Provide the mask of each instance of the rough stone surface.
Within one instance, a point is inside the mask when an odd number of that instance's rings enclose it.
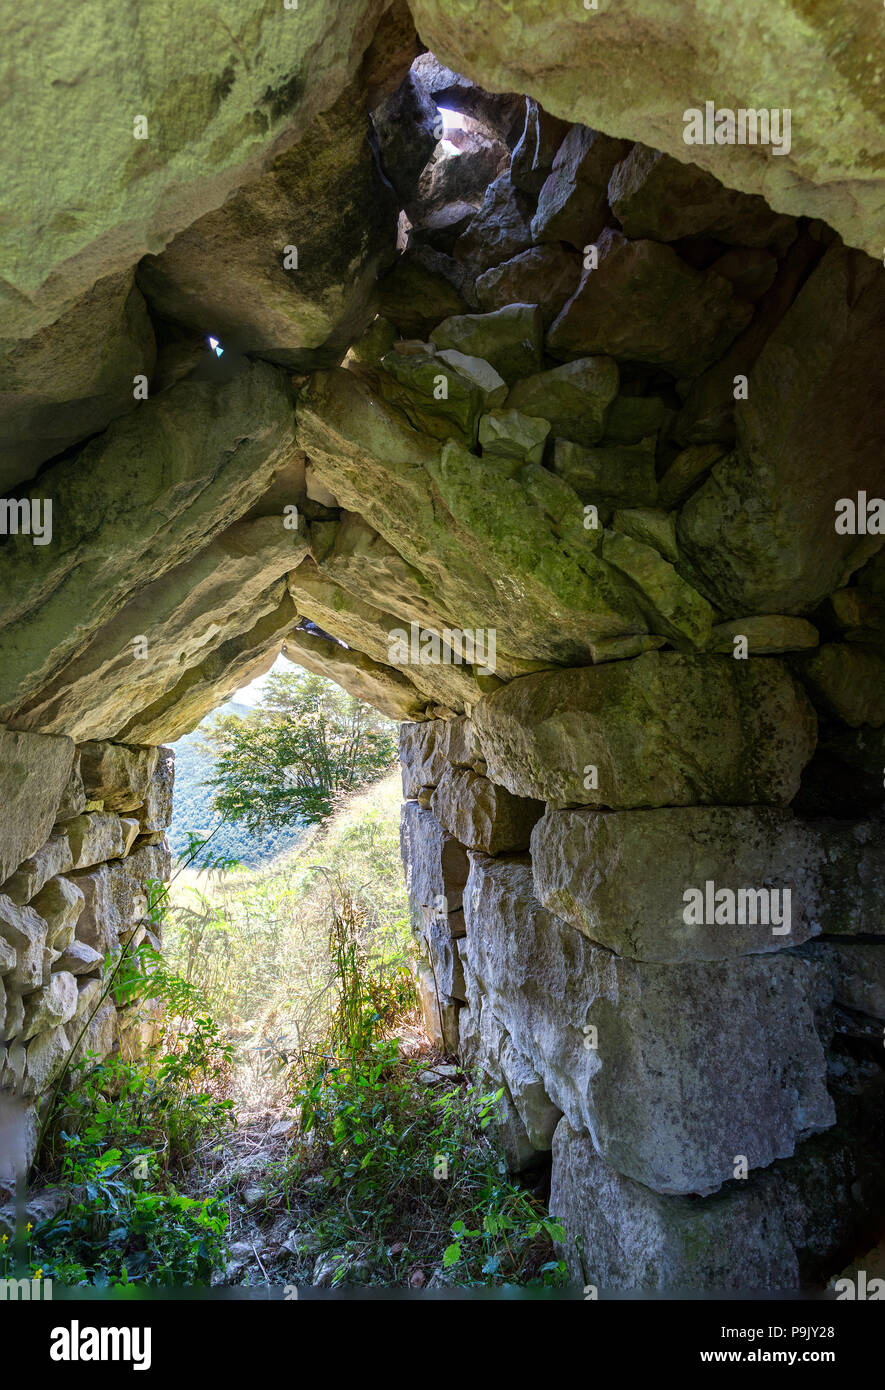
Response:
[[[514,459],[537,464],[542,463],[546,439],[550,431],[549,423],[544,420],[526,415],[514,410],[497,410],[482,416],[479,422],[478,439],[483,455]]]
[[[134,285],[131,270],[99,281],[59,319],[23,340],[0,340],[0,487],[7,490],[33,476],[42,462],[104,428],[114,418],[137,408],[132,379],[139,374],[147,380],[153,376],[156,357],[154,335],[143,297]]]
[[[576,123],[571,127],[555,155],[550,173],[539,193],[537,211],[532,221],[532,238],[538,242],[566,242],[579,249],[593,242],[610,220],[606,188],[613,168],[626,152],[627,144]]]
[[[517,383],[507,396],[507,408],[547,419],[554,435],[588,445],[596,443],[602,436],[607,408],[617,394],[618,376],[616,364],[608,357],[586,357],[529,377]]]
[[[543,812],[540,802],[515,796],[505,789],[470,771],[448,768],[443,774],[431,798],[431,809],[438,820],[457,840],[468,847],[492,854],[516,852],[527,848],[533,826]]]
[[[798,789],[801,772],[815,748],[816,720],[808,701],[781,663],[772,658],[735,662],[728,657],[649,652],[631,661],[525,676],[481,700],[473,712],[474,725],[492,778],[518,795],[536,797],[557,806],[580,804],[618,809],[699,804],[787,804]],[[597,768],[597,787],[586,786],[590,766]]]
[[[384,12],[381,0],[359,0],[344,12],[252,8],[226,17],[209,8],[169,15],[161,4],[135,15],[103,2],[86,26],[79,11],[59,17],[48,4],[32,7],[24,21],[6,26],[6,54],[21,79],[5,95],[5,124],[23,133],[16,157],[5,163],[2,182],[9,206],[3,233],[8,333],[29,334],[55,319],[100,277],[132,265],[146,252],[159,252],[170,239],[259,172],[269,156],[297,141],[354,77]],[[136,139],[138,115],[147,118],[146,139]],[[97,117],[112,111],[120,112],[116,122]]]
[[[209,329],[228,347],[262,356],[297,371],[334,364],[374,316],[373,285],[378,269],[393,256],[396,202],[369,153],[367,118],[353,92],[345,92],[334,107],[314,121],[298,144],[275,159],[268,171],[183,231],[159,256],[148,256],[139,264],[139,284],[156,313],[200,332]],[[297,265],[291,264],[291,248],[296,248]]]
[[[563,1118],[554,1137],[550,1209],[567,1229],[563,1252],[573,1277],[603,1289],[666,1291],[673,1297],[698,1291],[795,1291],[798,1287],[819,1288],[832,1269],[833,1254],[865,1238],[870,1207],[878,1207],[884,1194],[881,1150],[869,1141],[861,1148],[844,1133],[835,1138],[821,1135],[802,1144],[795,1155],[705,1198],[665,1197],[618,1173],[596,1153],[592,1140]],[[574,1242],[581,1236],[586,1265],[579,1269]]]
[[[536,304],[516,303],[483,315],[468,315],[446,319],[431,331],[430,339],[439,350],[454,349],[473,357],[478,357],[490,363],[508,384],[537,372],[541,366],[542,346],[542,322],[540,309]]]
[[[529,196],[537,198],[551,170],[558,151],[569,130],[569,123],[550,116],[531,98],[527,97],[525,123],[523,132],[513,150],[510,165],[510,176],[513,186]]]
[[[477,276],[475,288],[480,307],[488,312],[515,303],[527,303],[540,305],[544,329],[548,328],[577,289],[580,278],[581,262],[579,256],[564,245],[550,244],[530,248]]]
[[[66,827],[54,830],[44,845],[33,855],[24,861],[3,886],[3,891],[17,903],[22,904],[31,901],[54,875],[65,872],[73,866],[73,856]]]
[[[535,892],[544,906],[585,933],[591,940],[623,956],[641,960],[667,962],[709,960],[776,951],[842,927],[845,909],[844,895],[833,891],[835,874],[821,875],[824,861],[850,863],[853,854],[849,832],[800,820],[789,810],[754,807],[691,807],[616,812],[549,810],[533,830],[531,850]],[[708,883],[714,908],[711,920],[686,922],[686,889],[696,889],[706,897]],[[746,889],[744,922],[729,919],[729,899],[715,900],[717,890],[727,890],[736,898],[734,917],[741,906],[739,893]],[[879,905],[875,892],[863,910],[858,903],[858,922],[874,917]],[[767,892],[775,889],[775,922]],[[789,911],[784,913],[784,889],[789,891]]]
[[[830,995],[823,969],[786,952],[721,961],[668,965],[625,960],[595,945],[541,907],[533,895],[530,865],[474,856],[464,896],[471,976],[489,999],[493,1029],[499,1023],[542,1078],[548,1095],[575,1127],[587,1130],[608,1165],[661,1193],[709,1192],[733,1177],[735,1154],[746,1154],[751,1170],[792,1154],[799,1139],[833,1124],[834,1110],[826,1085],[827,1008]],[[678,1023],[674,1022],[673,999],[680,999]],[[470,1008],[476,999],[467,982]]]
[[[0,636],[0,700],[7,714],[24,702],[132,595],[134,573],[141,587],[166,572],[221,528],[232,507],[246,509],[261,495],[292,442],[293,422],[288,383],[280,372],[265,363],[245,365],[224,383],[185,381],[141,405],[137,412],[112,423],[104,434],[86,446],[72,464],[55,464],[41,476],[41,491],[55,498],[55,524],[65,534],[66,546],[34,547],[27,536],[13,536],[5,543],[0,561],[1,581],[16,598],[7,608]],[[103,499],[96,526],[96,500]]]
[[[453,255],[465,265],[474,277],[527,249],[533,241],[530,225],[530,204],[524,196],[512,186],[508,172],[501,175],[489,185],[480,208],[464,232],[455,243]]]
[[[619,506],[654,506],[658,492],[655,471],[655,439],[651,436],[632,444],[600,445],[588,448],[572,442],[570,438],[556,440],[552,466],[583,499],[593,501],[604,507]]]
[[[16,966],[5,976],[6,989],[26,994],[42,984],[44,949],[47,941],[47,925],[31,907],[15,905],[8,897],[0,895],[0,935],[16,950]]]
[[[714,467],[708,481],[686,502],[678,522],[679,540],[726,615],[771,613],[806,614],[840,583],[882,543],[879,537],[836,533],[836,502],[864,490],[870,497],[885,495],[885,401],[868,364],[880,358],[885,344],[885,291],[877,266],[859,254],[835,246],[828,251],[772,335],[749,375],[749,394],[737,414],[738,448]]]
[[[598,267],[583,272],[579,288],[550,328],[546,339],[548,351],[557,358],[574,359],[596,353],[657,365],[678,376],[694,376],[723,353],[751,317],[750,306],[735,298],[730,282],[711,272],[700,273],[684,263],[671,248],[653,241],[629,241],[618,232],[607,228],[598,239]]]
[[[762,247],[774,245],[781,253],[796,235],[794,219],[773,213],[761,196],[748,197],[723,186],[718,180],[695,166],[682,163],[658,151],[637,143],[613,171],[608,189],[609,203],[625,234],[631,238],[670,242],[686,237],[708,236],[727,243],[734,241],[745,247]]]
[[[5,881],[23,861],[40,849],[47,839],[54,823],[57,810],[71,774],[74,758],[74,744],[70,738],[30,733],[17,733],[0,727],[0,800],[4,814],[4,830],[0,846],[0,882]]]
[[[875,49],[877,32],[873,12],[852,3],[837,14],[811,14],[786,0],[754,0],[743,19],[752,42],[736,43],[733,29],[722,25],[721,6],[707,0],[688,11],[677,5],[662,10],[657,0],[632,0],[591,14],[579,7],[526,6],[521,0],[498,0],[479,9],[465,1],[453,8],[450,0],[415,0],[412,10],[420,35],[441,61],[500,92],[526,88],[548,113],[659,148],[684,163],[692,160],[733,188],[762,196],[779,212],[820,217],[837,228],[850,245],[864,246],[874,258],[880,255],[881,180],[869,155],[881,147],[881,90],[864,58]],[[789,152],[770,158],[770,148],[749,145],[685,144],[683,111],[711,99],[705,73],[716,73],[716,105],[736,110],[751,99],[755,108],[780,111],[785,103],[785,74],[789,74],[793,135]],[[841,113],[837,130],[832,126],[831,111]]]

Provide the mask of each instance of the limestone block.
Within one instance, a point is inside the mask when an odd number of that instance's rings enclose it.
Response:
[[[16,965],[6,976],[7,988],[23,993],[38,988],[42,981],[44,949],[47,941],[47,925],[31,907],[17,905],[8,897],[0,895],[0,935],[16,949]]]
[[[562,1119],[553,1140],[553,1175],[549,1209],[565,1227],[564,1256],[576,1280],[596,1284],[597,1289],[666,1290],[674,1297],[692,1290],[796,1290],[807,1284],[822,1284],[840,1247],[848,1248],[881,1220],[883,1183],[881,1156],[866,1146],[860,1155],[855,1141],[830,1141],[827,1135],[802,1143],[795,1156],[731,1184],[713,1197],[666,1197],[618,1173],[597,1154],[591,1139]],[[579,1268],[575,1240],[580,1235],[584,1241],[585,1269]]]
[[[592,501],[602,507],[654,506],[657,499],[657,484],[655,474],[655,438],[650,436],[633,444],[603,445],[587,448],[565,439],[557,439],[554,448],[553,464],[555,471],[569,483],[583,500]]]
[[[399,754],[403,779],[403,795],[407,800],[416,797],[421,787],[435,787],[446,769],[446,758],[440,742],[445,728],[445,721],[404,722],[399,725]]]
[[[657,365],[677,376],[695,376],[724,353],[752,316],[751,306],[735,296],[731,282],[716,274],[692,269],[669,247],[654,241],[629,241],[620,233],[607,228],[598,238],[598,263],[595,269],[585,269],[578,289],[547,333],[547,351],[554,357],[567,360],[597,354]]]
[[[483,272],[476,280],[476,294],[481,308],[487,312],[514,303],[538,304],[541,310],[543,326],[547,329],[577,289],[580,278],[581,262],[579,255],[563,244],[550,244],[531,248]]]
[[[438,350],[454,349],[470,356],[480,358],[492,365],[508,384],[538,372],[542,362],[542,315],[537,303],[514,303],[488,313],[450,317],[444,320],[431,331],[430,340]]]
[[[677,524],[680,546],[704,576],[712,597],[725,614],[808,614],[881,544],[881,537],[836,531],[836,504],[845,497],[856,501],[859,488],[871,498],[885,496],[885,414],[878,380],[868,365],[882,353],[885,291],[876,263],[837,244],[826,252],[767,341],[750,372],[748,397],[736,410],[737,448],[714,466],[710,476],[685,504]]]
[[[512,186],[508,169],[486,188],[482,206],[455,244],[452,255],[466,266],[474,278],[486,270],[512,258],[532,244],[530,201],[518,190]]]
[[[710,1193],[734,1176],[735,1155],[746,1155],[750,1170],[792,1154],[800,1139],[833,1125],[834,1108],[827,1090],[826,1049],[831,988],[823,969],[789,951],[722,961],[664,965],[626,960],[588,942],[575,929],[546,911],[534,897],[530,865],[476,855],[464,895],[469,951],[468,997],[473,1008],[477,990],[488,997],[491,1014],[542,1078],[547,1094],[576,1128],[587,1130],[607,1164],[659,1193]]]
[[[74,866],[66,825],[54,830],[45,844],[33,855],[24,861],[3,886],[3,891],[16,902],[22,904],[29,902],[39,894],[44,887],[55,875],[66,872]]]
[[[851,842],[847,832],[832,823],[801,822],[791,811],[773,808],[731,806],[665,808],[602,813],[583,809],[548,811],[532,832],[532,862],[535,892],[546,908],[571,923],[593,941],[627,958],[661,962],[720,959],[782,950],[839,926],[845,897],[828,892],[820,871],[825,859],[850,861]],[[703,922],[686,921],[688,888],[704,894]],[[734,901],[722,896],[718,922],[706,909],[706,894],[722,890],[733,893]],[[882,901],[868,904],[866,917],[885,907]],[[789,906],[785,913],[784,891],[789,892]]]
[[[151,785],[158,768],[159,750],[154,747],[137,747],[92,740],[79,745],[83,783],[89,798],[103,801],[105,810],[126,813],[142,807],[150,794]]]
[[[431,810],[444,828],[462,844],[491,854],[516,852],[527,848],[532,827],[544,811],[540,802],[512,795],[508,790],[468,770],[449,768],[443,775],[431,798]]]
[[[20,1036],[24,1042],[45,1031],[67,1023],[76,1013],[78,1001],[78,988],[75,976],[67,971],[56,971],[51,976],[47,986],[29,995],[25,1000],[24,1021]]]
[[[793,797],[816,742],[816,720],[808,700],[782,664],[775,657],[735,661],[725,656],[648,652],[632,660],[527,675],[482,698],[471,715],[492,779],[519,796],[539,798],[557,806],[581,804],[617,809],[698,804],[787,804]]]
[[[84,905],[84,895],[76,883],[69,878],[58,876],[49,880],[33,900],[31,905],[46,923],[48,944],[54,948],[63,949],[73,940],[75,926]]]
[[[64,822],[82,814],[86,806],[87,798],[82,778],[80,764],[80,754],[78,749],[75,753],[74,762],[68,784],[63,793],[62,798],[56,813],[56,823]]]
[[[695,165],[683,163],[650,147],[636,143],[613,171],[607,192],[610,204],[627,238],[665,242],[703,236],[746,247],[774,246],[781,255],[796,235],[795,219],[774,213],[762,197],[738,193]]]
[[[534,1157],[540,1152],[550,1152],[556,1127],[563,1113],[550,1099],[541,1077],[530,1061],[517,1050],[507,1032],[493,1015],[489,999],[480,990],[474,980],[467,988],[471,1003],[459,1016],[461,1050],[461,1060],[479,1068],[490,1080],[492,1086],[504,1086],[506,1094],[516,1111]]]
[[[72,940],[61,953],[56,964],[58,970],[70,972],[73,977],[93,973],[101,967],[102,956],[85,942],[77,940]]]
[[[763,617],[736,618],[724,623],[716,624],[712,630],[709,650],[731,654],[735,651],[735,638],[740,637],[747,639],[743,651],[756,655],[784,653],[790,651],[802,651],[817,647],[819,640],[818,631],[812,624],[801,618],[768,615]]]
[[[80,869],[126,856],[138,832],[138,820],[123,818],[113,812],[105,811],[86,814],[68,823],[66,830],[73,858],[73,868]]]
[[[406,876],[406,886],[413,908],[413,923],[419,931],[430,919],[441,915],[446,917],[461,908],[463,889],[470,869],[465,849],[452,835],[447,834],[431,811],[423,809],[413,800],[402,805],[400,836],[402,858]]]
[[[63,1025],[36,1034],[26,1045],[16,1042],[10,1052],[21,1046],[25,1051],[24,1073],[20,1090],[23,1096],[40,1095],[56,1080],[64,1065],[70,1050],[70,1044]]]
[[[439,991],[434,980],[432,969],[428,963],[419,961],[416,977],[420,1005],[426,1031],[432,1044],[447,1054],[456,1054],[459,1042],[458,1025],[459,1004]]]
[[[517,410],[523,414],[548,420],[554,436],[586,445],[595,444],[603,435],[607,408],[617,395],[619,377],[617,366],[610,357],[601,356],[593,357],[588,354],[565,365],[540,372],[516,383],[507,397],[506,408]]]
[[[488,455],[538,464],[542,464],[545,443],[550,431],[549,422],[538,418],[526,416],[514,410],[488,412],[479,419],[478,441],[484,457]]]
[[[9,974],[14,968],[16,961],[16,952],[14,947],[11,942],[8,942],[0,935],[0,977]]]
[[[140,833],[151,833],[165,831],[171,822],[172,813],[175,755],[173,749],[161,747],[158,751],[157,764],[149,785],[144,803],[138,810]]]
[[[595,240],[610,220],[607,192],[609,180],[615,166],[627,152],[628,142],[611,138],[581,124],[575,124],[569,129],[553,160],[551,171],[539,193],[537,211],[532,221],[532,238],[539,242],[567,242],[579,249]]]
[[[0,876],[0,882],[5,882],[24,860],[35,854],[47,842],[72,771],[75,745],[69,738],[30,733],[19,733],[0,727]]]

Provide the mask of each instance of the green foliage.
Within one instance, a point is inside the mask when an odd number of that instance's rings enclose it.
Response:
[[[489,1134],[503,1091],[489,1094],[465,1077],[440,1089],[427,1084],[424,1061],[404,1057],[400,1040],[390,1033],[415,1010],[414,984],[384,963],[373,964],[363,947],[360,917],[347,893],[334,902],[329,947],[335,964],[338,1001],[323,1050],[303,1055],[293,1070],[295,1101],[300,1109],[302,1133],[312,1136],[310,1168],[320,1163],[321,1191],[313,1217],[321,1248],[335,1252],[334,1285],[359,1273],[376,1283],[403,1282],[411,1270],[438,1264],[452,1283],[492,1285],[510,1282],[550,1285],[566,1282],[564,1262],[541,1258],[564,1232],[507,1173]],[[409,1240],[394,1238],[405,1229]]]
[[[372,958],[406,966],[409,948],[408,907],[401,865],[398,828],[401,793],[399,774],[393,774],[351,796],[324,827],[307,830],[297,848],[258,870],[195,875],[188,869],[172,884],[162,950],[168,967],[201,989],[214,1015],[238,1038],[266,1092],[279,1077],[280,1065],[303,1048],[323,1044],[335,1002],[335,967],[329,956],[330,898],[348,891],[362,916],[363,934]]]
[[[243,717],[252,713],[250,706],[229,701],[202,721],[192,733],[183,736],[175,742],[175,785],[172,823],[167,832],[173,854],[178,857],[186,854],[192,835],[204,840],[211,834],[211,850],[214,854],[254,867],[271,860],[294,845],[304,830],[299,824],[266,830],[260,838],[253,837],[241,823],[220,821],[212,806],[210,780],[215,774],[214,753],[206,745],[207,732],[219,718],[234,715]]]
[[[226,1205],[215,1197],[193,1198],[178,1189],[202,1146],[223,1140],[234,1124],[233,1103],[228,1094],[233,1050],[205,1009],[199,990],[167,970],[158,954],[145,943],[115,979],[116,1002],[132,1011],[148,999],[164,1006],[158,1040],[141,1063],[113,1057],[94,1065],[88,1056],[71,1068],[72,1089],[59,1103],[60,1112],[40,1156],[40,1168],[68,1198],[63,1208],[32,1231],[30,1265],[68,1285],[120,1286],[135,1283],[170,1285],[206,1282],[225,1257]]]
[[[209,784],[217,789],[212,804],[223,818],[244,823],[252,835],[295,823],[315,824],[329,816],[337,794],[360,787],[391,765],[396,755],[393,725],[362,702],[347,694],[327,679],[304,672],[270,674],[267,681],[263,704],[242,719],[235,715],[220,716],[206,734],[217,768]]]

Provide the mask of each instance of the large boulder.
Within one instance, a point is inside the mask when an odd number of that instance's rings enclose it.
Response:
[[[737,662],[725,656],[648,652],[633,660],[527,675],[484,697],[473,711],[473,722],[491,777],[516,794],[548,801],[555,807],[579,804],[617,809],[648,806],[788,804],[798,789],[801,773],[816,747],[816,719],[807,698],[781,663],[774,657]]]
[[[577,289],[580,279],[581,261],[578,255],[562,244],[549,244],[530,248],[482,273],[477,277],[475,288],[477,298],[482,309],[488,312],[515,303],[539,304],[544,327],[548,328]]]
[[[831,989],[824,967],[786,952],[711,962],[656,964],[623,959],[595,945],[542,907],[534,897],[530,865],[474,855],[464,898],[469,957],[468,1002],[473,1009],[477,990],[487,996],[494,1018],[543,1080],[546,1092],[574,1127],[587,1130],[607,1164],[659,1193],[708,1193],[733,1177],[738,1154],[746,1156],[750,1170],[792,1154],[799,1139],[832,1125],[835,1111],[827,1090],[825,1050]]]
[[[451,349],[489,362],[509,384],[535,373],[540,369],[542,356],[542,314],[537,304],[514,303],[488,313],[447,318],[431,331],[430,340],[438,350]]]
[[[700,0],[690,7],[651,0],[621,0],[617,5],[592,7],[580,5],[526,7],[522,0],[492,0],[488,5],[452,4],[450,0],[413,0],[412,11],[421,37],[439,59],[495,91],[528,90],[548,113],[660,149],[683,163],[695,162],[732,188],[763,196],[776,211],[820,217],[838,229],[850,245],[865,247],[875,258],[881,257],[881,178],[876,161],[883,151],[879,88],[865,56],[875,51],[878,38],[878,13],[854,0],[839,9],[809,13],[789,0],[752,0],[742,14],[742,36],[738,43],[716,0]],[[745,104],[779,116],[789,106],[793,130],[779,145],[686,143],[686,112],[695,107],[702,113],[711,94],[705,75],[716,73],[716,101],[733,112]]]
[[[506,408],[518,410],[526,415],[542,417],[550,422],[553,435],[585,445],[595,444],[603,434],[607,409],[616,396],[618,387],[618,368],[611,358],[589,356],[530,376],[516,383],[507,397]]]
[[[154,335],[143,297],[134,284],[131,270],[99,281],[57,320],[24,339],[0,339],[0,487],[5,491],[33,476],[41,463],[104,428],[114,417],[136,409],[135,376],[152,377],[156,358]]]
[[[614,169],[608,188],[608,201],[626,236],[632,239],[649,239],[662,242],[704,236],[746,247],[774,246],[781,254],[797,233],[794,219],[773,213],[762,197],[737,193],[697,166],[686,164],[638,143]]]
[[[422,171],[429,160],[438,142],[437,130],[438,112],[425,87],[414,72],[410,71],[401,84],[371,115],[378,141],[381,161],[384,172],[404,204],[414,198]]]
[[[679,517],[678,538],[713,598],[728,615],[810,612],[882,543],[882,536],[838,532],[836,503],[864,491],[869,498],[885,496],[885,399],[870,363],[881,360],[885,343],[885,292],[877,263],[836,245],[827,252],[764,347],[750,373],[748,397],[736,410],[738,448],[714,466],[709,479],[686,503]]]
[[[821,933],[879,931],[885,900],[876,878],[885,868],[885,856],[873,822],[865,826],[800,820],[787,810],[754,806],[696,807],[606,812],[581,809],[548,811],[533,829],[531,849],[535,892],[544,906],[578,928],[593,941],[631,959],[665,962],[717,960],[739,955],[765,953],[800,944]]]
[[[537,242],[565,242],[581,250],[593,241],[610,221],[607,188],[613,168],[626,152],[627,144],[576,123],[571,127],[555,155],[550,173],[539,193],[537,210],[532,221],[532,237]]]
[[[638,361],[662,367],[676,376],[695,376],[723,353],[751,317],[751,306],[735,297],[731,282],[711,271],[701,272],[688,265],[669,247],[650,240],[628,241],[621,233],[607,228],[598,238],[598,265],[584,270],[578,290],[547,332],[547,348],[554,357],[571,360],[602,352],[620,360]]]
[[[4,89],[4,125],[20,135],[3,160],[2,183],[7,195],[2,237],[5,283],[2,337],[30,336],[70,308],[96,281],[134,265],[145,252],[158,253],[177,234],[261,172],[267,161],[297,142],[356,76],[385,11],[385,0],[356,0],[343,11],[301,5],[298,9],[252,7],[231,18],[206,8],[171,14],[164,4],[151,0],[136,15],[107,0],[98,0],[85,23],[81,10],[58,13],[49,0],[41,0],[4,25],[4,52],[18,79]],[[386,55],[369,51],[363,76],[368,87],[377,82]],[[406,63],[412,59],[414,28],[397,40]]]
[[[0,803],[3,809],[3,834],[0,840],[0,883],[8,879],[21,863],[42,848],[48,838],[73,767],[75,750],[71,738],[29,733],[18,733],[0,727]]]
[[[40,478],[40,494],[53,499],[53,528],[64,537],[64,545],[33,546],[29,536],[10,536],[0,553],[0,582],[10,596],[0,634],[0,710],[9,715],[46,682],[133,594],[174,567],[223,528],[232,511],[245,511],[257,500],[292,446],[294,423],[289,383],[280,371],[264,363],[246,363],[225,380],[185,381],[142,403],[138,411],[114,422],[74,459],[52,465]]]
[[[278,156],[267,172],[180,233],[159,256],[146,256],[138,270],[139,283],[154,311],[188,327],[213,334],[226,347],[257,354],[297,371],[335,364],[374,316],[374,283],[378,270],[393,258],[397,205],[391,189],[381,177],[369,146],[367,118],[353,92],[345,92],[334,107],[313,122],[298,145]]]
[[[482,205],[453,247],[453,256],[464,264],[474,277],[527,249],[533,241],[531,230],[531,210],[529,200],[510,183],[509,172],[505,172],[492,182],[486,190]]]
[[[207,545],[134,595],[17,715],[18,726],[68,730],[76,737],[114,736],[132,720],[133,708],[149,707],[179,683],[184,668],[198,665],[225,643],[247,631],[277,606],[280,597],[276,583],[305,556],[308,544],[306,527],[299,533],[287,528],[282,505],[275,515],[236,522]],[[132,659],[142,636],[148,646],[139,659]]]

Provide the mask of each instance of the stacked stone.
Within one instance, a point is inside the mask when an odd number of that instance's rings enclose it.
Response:
[[[145,1039],[145,1023],[136,1008],[117,1007],[112,996],[101,1000],[105,970],[114,965],[124,947],[136,948],[147,936],[159,950],[156,927],[145,923],[148,881],[168,879],[171,862],[164,829],[170,822],[174,756],[169,749],[91,742],[76,745],[70,738],[0,729],[0,782],[4,811],[4,833],[0,849],[0,1104],[12,1103],[24,1133],[24,1161],[31,1162],[42,1101],[68,1061],[90,1054],[100,1060],[118,1048],[131,1055]]]
[[[638,730],[628,709],[593,728],[613,666],[527,677],[479,701],[472,718],[402,726],[403,793],[402,844],[418,950],[418,975],[428,1031],[437,1043],[475,1065],[503,1092],[502,1135],[511,1165],[523,1168],[553,1147],[552,1207],[570,1235],[565,1249],[575,1275],[603,1287],[787,1288],[820,1273],[829,1257],[863,1233],[885,1202],[885,1167],[880,1150],[882,1070],[844,1050],[845,1038],[880,1037],[885,1015],[885,851],[878,823],[804,821],[784,805],[808,755],[808,743],[781,739],[806,699],[777,662],[754,663],[776,675],[784,705],[769,698],[770,733],[755,740],[767,770],[756,779],[741,767],[742,722],[758,694],[749,684],[737,702],[727,692],[737,666],[713,655],[695,663],[722,696],[704,731],[668,725],[665,705]],[[789,932],[775,935],[771,925],[686,924],[684,889],[707,882],[792,891]],[[709,789],[729,783],[731,805],[708,805],[659,776],[663,759],[620,767],[619,790],[583,791],[584,758],[604,763],[626,735],[652,737],[658,755],[683,753],[685,737]],[[675,686],[688,679],[685,658],[654,653],[630,664]],[[573,1241],[583,1236],[583,1271]]]

